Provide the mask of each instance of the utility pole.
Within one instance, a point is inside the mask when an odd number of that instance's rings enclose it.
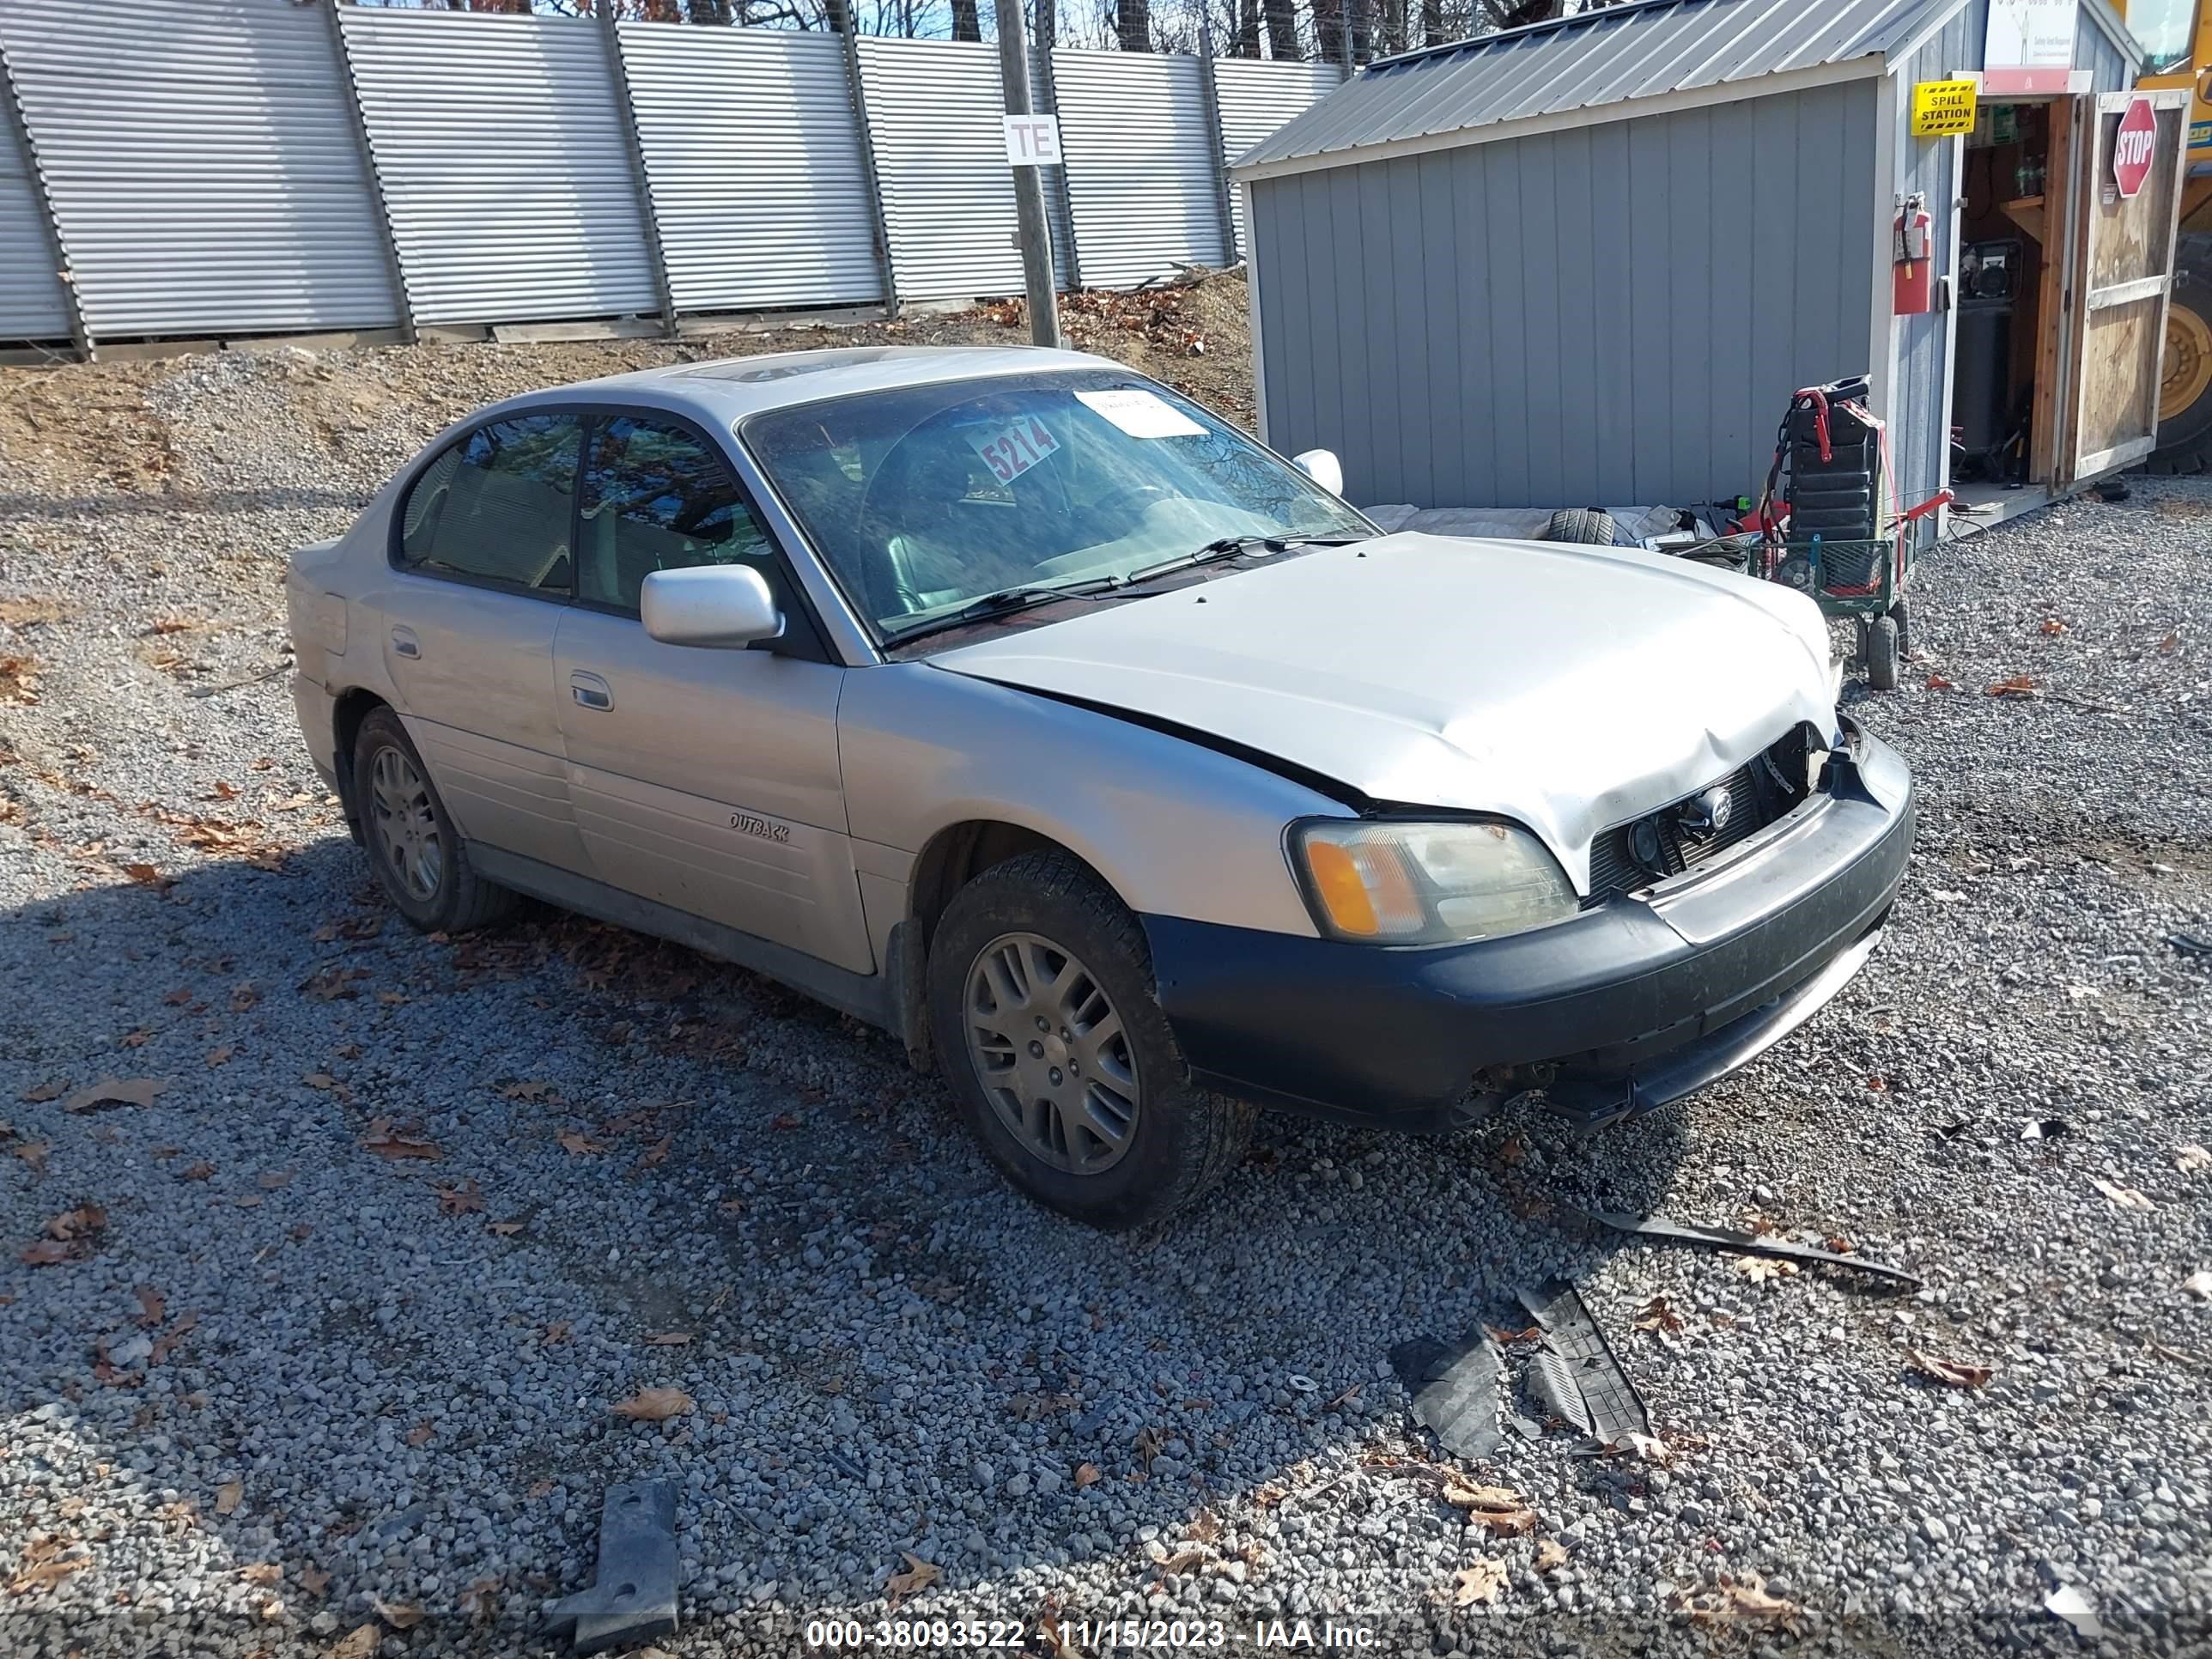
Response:
[[[1018,234],[1024,270],[1027,303],[1033,344],[1056,349],[1061,345],[1050,239],[1040,166],[1035,160],[1012,165],[1018,215]],[[1033,115],[1030,62],[1021,0],[996,0],[996,21],[1006,114],[1013,118]]]

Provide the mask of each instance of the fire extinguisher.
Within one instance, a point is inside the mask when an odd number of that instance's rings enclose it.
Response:
[[[1932,222],[1924,194],[1916,193],[1903,198],[1893,222],[1893,313],[1900,315],[1926,313],[1935,310],[1934,261],[1932,256]]]

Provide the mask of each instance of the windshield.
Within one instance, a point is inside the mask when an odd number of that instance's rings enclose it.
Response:
[[[1011,588],[1107,584],[1230,538],[1361,539],[1376,532],[1355,511],[1203,408],[1124,371],[1100,368],[922,385],[764,412],[744,423],[744,438],[854,605],[889,641],[927,627],[982,598]]]

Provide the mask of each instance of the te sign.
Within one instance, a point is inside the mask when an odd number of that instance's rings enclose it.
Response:
[[[1006,114],[1003,118],[1006,149],[1008,164],[1014,167],[1057,166],[1062,163],[1057,116],[1047,112],[1023,115]]]
[[[2150,100],[2139,96],[2132,100],[2122,117],[2115,137],[2112,160],[2113,179],[2120,196],[2130,200],[2136,196],[2151,172],[2157,134],[2155,117]]]

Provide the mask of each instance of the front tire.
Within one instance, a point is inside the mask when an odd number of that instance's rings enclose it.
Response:
[[[1060,851],[1022,854],[988,870],[954,895],[931,942],[927,983],[933,1040],[965,1123],[991,1159],[1017,1188],[1048,1207],[1103,1230],[1123,1231],[1173,1214],[1208,1191],[1243,1157],[1257,1113],[1253,1107],[1197,1087],[1158,1000],[1144,933],[1137,921],[1079,860]]]
[[[361,725],[354,751],[354,793],[372,866],[386,896],[411,925],[423,932],[459,933],[483,927],[511,912],[519,896],[478,876],[468,859],[466,848],[397,714],[382,708],[372,711]]]

